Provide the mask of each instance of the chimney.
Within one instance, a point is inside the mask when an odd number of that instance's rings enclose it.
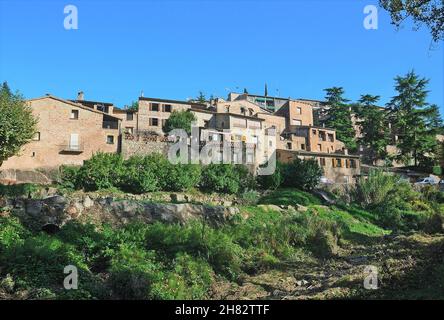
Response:
[[[84,92],[83,91],[79,91],[77,95],[77,100],[84,100]]]

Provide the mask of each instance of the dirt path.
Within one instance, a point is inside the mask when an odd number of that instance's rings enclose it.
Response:
[[[371,244],[350,246],[342,251],[337,257],[326,261],[322,261],[293,264],[279,270],[273,270],[253,276],[248,276],[239,284],[223,282],[217,283],[213,296],[214,299],[337,299],[345,298],[370,299],[444,299],[444,235],[429,235],[413,234],[406,236],[402,235],[377,239]],[[365,290],[363,283],[365,275],[364,270],[367,265],[377,266],[378,270],[378,290]]]

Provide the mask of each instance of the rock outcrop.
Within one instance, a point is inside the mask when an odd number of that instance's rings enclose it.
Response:
[[[186,223],[192,220],[199,219],[204,219],[214,225],[219,225],[231,219],[235,214],[239,213],[239,209],[235,207],[215,206],[199,204],[183,203],[156,203],[138,200],[118,199],[111,197],[93,197],[87,194],[71,197],[67,197],[59,195],[50,196],[43,199],[30,199],[24,198],[2,199],[2,206],[4,210],[8,210],[14,213],[15,215],[32,221],[42,226],[49,224],[60,226],[71,220],[76,219],[85,221],[90,220],[100,222],[106,222],[119,225],[135,221],[150,223],[157,221],[168,223]]]

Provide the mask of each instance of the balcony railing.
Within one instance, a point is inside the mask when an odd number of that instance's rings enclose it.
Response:
[[[65,153],[82,153],[84,150],[84,145],[82,144],[67,144],[65,145],[61,145],[60,148],[60,152]]]

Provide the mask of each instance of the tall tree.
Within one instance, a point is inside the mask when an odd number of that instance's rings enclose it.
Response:
[[[361,96],[355,108],[355,113],[358,119],[357,123],[360,127],[361,135],[358,139],[358,142],[363,145],[368,149],[368,160],[373,164],[380,159],[384,159],[387,155],[386,148],[390,141],[390,134],[388,124],[386,117],[386,112],[382,110],[376,105],[380,98],[381,97],[367,94]]]
[[[13,94],[6,83],[4,82],[0,89],[0,166],[7,159],[12,156],[17,154],[22,146],[31,140],[34,135],[36,130],[37,120],[33,117],[31,109],[27,106],[25,101],[19,93]]]
[[[399,76],[395,78],[395,88],[398,94],[392,98],[388,105],[390,112],[390,117],[394,127],[394,133],[398,136],[397,145],[399,152],[396,158],[406,164],[413,158],[415,166],[421,165],[429,165],[432,160],[436,157],[438,144],[435,137],[442,127],[441,120],[437,106],[428,104],[426,100],[428,95],[427,86],[429,79],[421,78],[412,71],[403,76]]]
[[[205,94],[201,91],[200,90],[198,97],[196,98],[197,102],[201,103],[205,103],[206,102],[206,98]]]
[[[344,98],[344,91],[342,87],[333,87],[331,88],[323,89],[326,93],[326,98],[325,96],[326,103],[329,107],[327,114],[327,120],[325,121],[325,125],[336,130],[336,134],[337,138],[345,144],[347,148],[352,151],[356,150],[355,132],[352,121],[351,114],[351,108],[348,102],[350,101]]]
[[[440,40],[444,40],[444,1],[440,0],[380,0],[380,5],[389,12],[393,24],[398,27],[409,17],[413,20],[414,24],[418,27],[425,24],[430,30],[433,39],[436,43]]]

